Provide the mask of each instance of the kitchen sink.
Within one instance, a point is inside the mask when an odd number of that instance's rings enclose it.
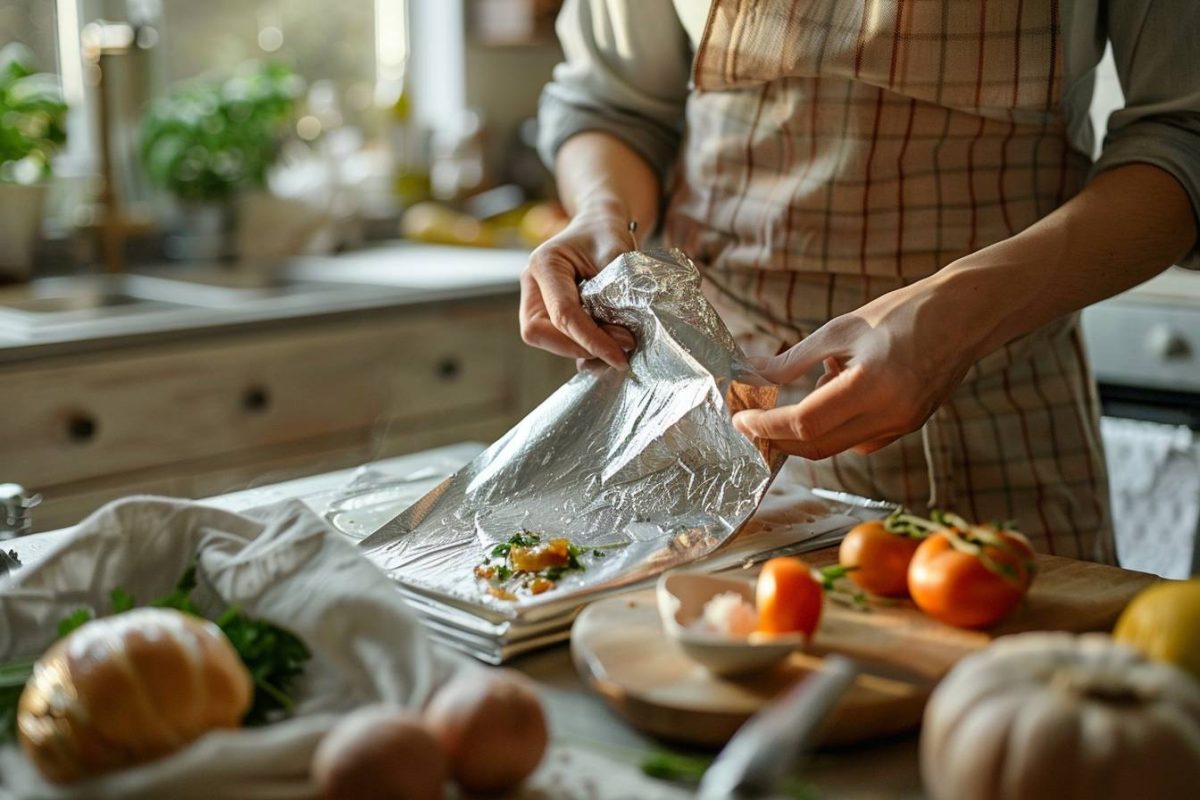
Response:
[[[25,285],[0,288],[0,346],[12,341],[47,342],[119,336],[336,313],[404,302],[425,302],[440,298],[512,290],[529,256],[521,251],[487,250],[391,243],[347,254],[298,257],[272,264],[236,266],[219,263],[152,265],[138,267],[135,272],[115,275],[91,274],[37,279]]]
[[[217,263],[194,264],[144,268],[138,271],[138,276],[171,284],[180,289],[186,289],[190,302],[202,305],[220,305],[243,302],[256,298],[326,291],[341,283],[293,277],[287,264],[268,267],[238,267]]]
[[[14,311],[35,314],[74,312],[134,305],[146,302],[143,298],[121,293],[73,293],[61,294],[43,294],[20,298],[1,303],[3,307]]]
[[[219,263],[144,268],[135,273],[112,275],[78,275],[38,279],[27,284],[0,288],[0,338],[47,341],[108,335],[135,334],[158,329],[179,329],[207,324],[316,313],[378,297],[378,288],[324,277],[293,275],[286,264],[272,269],[233,268]]]
[[[27,327],[71,321],[80,321],[178,307],[180,303],[149,286],[134,276],[90,275],[39,279],[28,284],[0,289],[0,327]]]

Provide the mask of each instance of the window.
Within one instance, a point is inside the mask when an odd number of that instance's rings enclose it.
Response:
[[[0,0],[0,46],[13,42],[23,43],[31,49],[36,57],[39,68],[44,71],[57,72],[57,57],[55,3],[44,0]]]
[[[395,7],[401,8],[400,24],[403,25],[403,0],[289,0],[161,0],[161,61],[167,84],[213,70],[230,69],[248,60],[276,59],[289,65],[308,81],[328,81],[348,122],[363,125],[376,96],[376,81],[378,76],[376,16],[395,25]],[[389,34],[403,36],[403,29]]]
[[[80,60],[80,31],[92,20],[127,21],[143,29],[136,66],[116,69],[117,125],[120,129],[115,138],[118,180],[128,203],[140,199],[133,155],[136,124],[144,104],[171,84],[216,70],[229,70],[249,60],[277,60],[288,65],[311,84],[320,80],[320,102],[350,125],[365,127],[370,135],[380,115],[368,113],[376,101],[395,99],[407,61],[407,0],[202,0],[0,0],[0,45],[19,40],[34,51],[40,70],[59,73],[70,108],[67,150],[56,160],[56,179],[48,213],[52,228],[86,221],[75,213],[84,209],[93,190],[92,176],[96,171],[96,90],[88,85],[86,67]]]

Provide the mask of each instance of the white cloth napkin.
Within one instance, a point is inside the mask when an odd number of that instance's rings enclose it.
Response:
[[[1112,509],[1119,562],[1125,568],[1149,572],[1168,578],[1186,578],[1190,574],[1200,542],[1200,438],[1187,427],[1105,417],[1101,422],[1111,489]]]
[[[168,593],[191,562],[197,563],[198,587],[193,597],[213,617],[234,603],[248,615],[288,628],[305,642],[313,656],[294,692],[298,702],[295,717],[269,726],[211,733],[176,754],[144,766],[64,787],[47,784],[14,746],[0,748],[0,798],[83,799],[136,798],[284,800],[315,797],[308,768],[315,745],[343,711],[376,701],[417,708],[457,666],[451,657],[435,650],[391,581],[346,540],[300,503],[291,500],[266,509],[257,519],[181,501],[153,498],[135,498],[111,503],[85,520],[44,559],[0,580],[0,662],[38,656],[55,638],[58,621],[80,607],[107,615],[113,588],[122,587],[143,604]]]

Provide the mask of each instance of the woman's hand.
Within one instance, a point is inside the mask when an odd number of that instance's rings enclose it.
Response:
[[[825,368],[813,391],[799,403],[770,410],[745,410],[734,417],[735,426],[748,436],[767,438],[787,452],[816,461],[848,450],[868,454],[921,427],[957,386],[976,359],[977,345],[969,330],[955,320],[970,318],[959,307],[950,318],[935,287],[919,282],[881,297],[851,313],[835,318],[783,354],[759,363],[762,376],[781,384],[795,382],[820,365]]]
[[[1197,226],[1188,195],[1172,175],[1154,165],[1134,163],[1103,171],[1063,206],[1016,235],[956,261],[934,275],[872,301],[857,311],[832,320],[787,352],[767,362],[763,375],[780,383],[792,382],[822,363],[827,368],[815,391],[798,404],[769,411],[743,411],[734,422],[747,435],[771,438],[785,451],[816,460],[851,449],[867,454],[920,427],[956,388],[971,365],[987,353],[1060,317],[1118,293],[1161,272],[1196,246]]]
[[[579,359],[598,358],[620,370],[627,366],[625,350],[632,349],[635,340],[628,331],[617,326],[599,325],[582,308],[578,286],[579,281],[594,276],[619,254],[635,249],[635,242],[629,230],[629,216],[610,206],[579,209],[565,229],[536,249],[521,277],[520,329],[523,340],[528,344],[561,356]]]

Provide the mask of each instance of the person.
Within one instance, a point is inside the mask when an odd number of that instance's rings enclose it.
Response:
[[[1174,263],[1200,267],[1200,50],[1200,4],[1190,0],[1032,0],[960,2],[920,0],[566,0],[556,24],[565,57],[541,96],[539,144],[572,219],[565,229],[534,252],[522,277],[520,324],[525,342],[567,357],[599,359],[625,369],[630,334],[595,324],[580,307],[577,284],[635,245],[629,222],[644,234],[660,226],[664,244],[679,247],[701,266],[706,294],[765,377],[790,387],[799,402],[738,414],[735,425],[793,454],[786,479],[905,504],[949,508],[976,520],[1013,520],[1040,551],[1112,563],[1115,559],[1095,390],[1081,341],[1078,310],[1146,280]],[[1089,103],[1106,40],[1111,42],[1126,105],[1111,116],[1101,155],[1093,165]]]

